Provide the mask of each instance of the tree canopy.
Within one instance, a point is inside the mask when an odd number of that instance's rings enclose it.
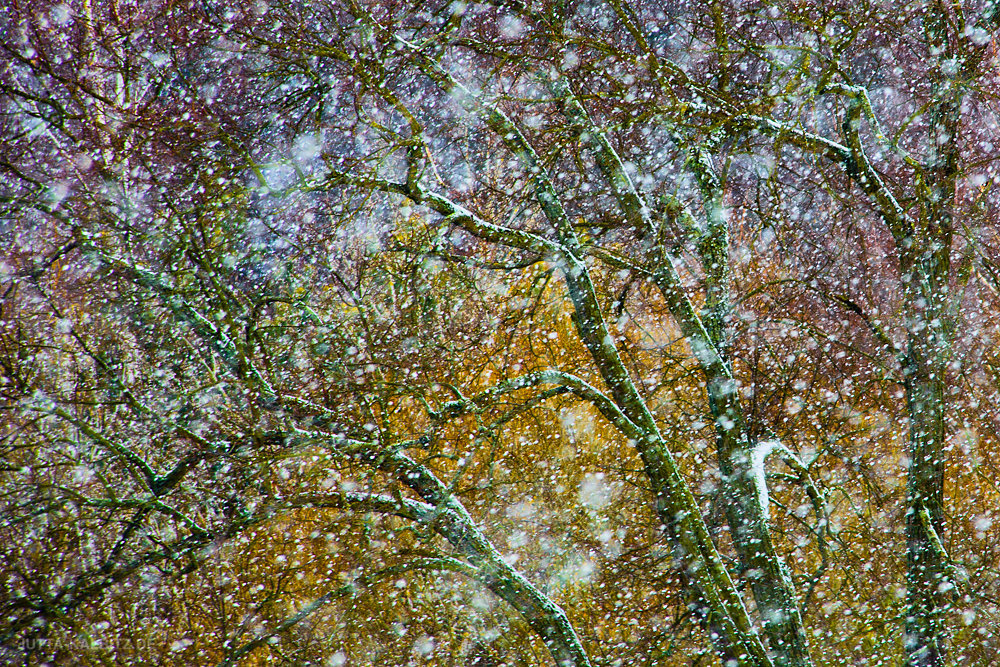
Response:
[[[997,535],[1000,412],[1000,197],[997,41],[1000,10],[992,1],[876,3],[568,1],[421,2],[370,0],[284,2],[20,0],[0,10],[0,300],[0,659],[27,664],[618,665],[811,666],[853,664],[918,667],[991,664],[1000,646],[1000,539]]]

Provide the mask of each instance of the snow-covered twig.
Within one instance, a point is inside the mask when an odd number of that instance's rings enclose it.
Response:
[[[769,519],[769,496],[766,483],[764,466],[766,458],[775,451],[780,451],[788,455],[793,456],[783,444],[776,440],[763,440],[758,442],[751,453],[750,475],[753,477],[762,514],[765,520]]]

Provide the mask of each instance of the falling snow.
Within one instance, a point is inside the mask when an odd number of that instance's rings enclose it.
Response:
[[[845,5],[725,2],[276,2],[24,0],[0,11],[0,664],[619,666],[634,665],[985,667],[1000,652],[1000,469],[1000,193],[997,40],[1000,12],[993,2]]]

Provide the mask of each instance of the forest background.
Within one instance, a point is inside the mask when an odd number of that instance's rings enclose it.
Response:
[[[0,494],[0,660],[16,664],[619,665],[989,665],[1000,649],[997,433],[1000,428],[997,43],[1000,9],[991,2],[697,2],[557,1],[435,2],[338,0],[283,2],[16,0],[0,8]]]

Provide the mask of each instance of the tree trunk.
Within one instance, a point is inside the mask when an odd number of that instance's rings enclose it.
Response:
[[[929,147],[923,183],[917,182],[922,201],[919,224],[910,247],[901,250],[907,313],[908,341],[903,370],[909,420],[910,463],[908,473],[906,538],[907,542],[907,614],[904,632],[904,647],[909,667],[940,667],[946,663],[947,635],[944,617],[953,584],[947,577],[948,564],[939,537],[943,534],[945,415],[945,386],[950,343],[951,308],[949,290],[950,257],[958,154],[961,105],[960,95],[948,69],[956,66],[956,53],[949,37],[949,10],[939,1],[927,9],[924,30],[931,60],[931,103],[928,110]]]

